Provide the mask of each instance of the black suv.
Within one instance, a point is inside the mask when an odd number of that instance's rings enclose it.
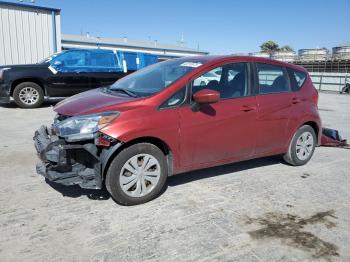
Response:
[[[54,55],[36,64],[4,66],[0,67],[0,102],[9,104],[11,95],[15,102],[19,107],[26,108],[35,108],[41,105],[45,97],[67,97],[94,88],[111,85],[117,80],[124,76],[132,71],[125,72],[121,58],[116,53],[111,50],[92,49],[90,50],[68,50]]]

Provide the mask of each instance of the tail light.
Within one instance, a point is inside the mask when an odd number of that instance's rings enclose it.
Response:
[[[317,90],[315,89],[313,94],[312,97],[312,101],[316,107],[317,105],[318,107],[318,101],[319,95]]]

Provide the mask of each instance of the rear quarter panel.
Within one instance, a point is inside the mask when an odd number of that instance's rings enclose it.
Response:
[[[286,151],[288,148],[289,144],[295,133],[301,126],[308,122],[313,122],[317,125],[318,131],[318,143],[320,142],[320,138],[322,134],[322,127],[321,120],[319,115],[318,108],[315,104],[312,97],[318,92],[314,87],[309,76],[306,81],[302,87],[299,91],[293,92],[293,96],[299,98],[302,102],[292,106],[290,118],[288,125],[288,140],[285,146]]]

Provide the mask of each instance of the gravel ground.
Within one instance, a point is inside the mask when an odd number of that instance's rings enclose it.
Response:
[[[314,157],[306,166],[292,167],[281,163],[279,158],[265,158],[188,173],[170,178],[168,187],[162,195],[155,200],[139,206],[129,207],[118,206],[104,191],[83,190],[78,187],[65,187],[46,183],[44,179],[35,173],[36,156],[32,139],[34,130],[42,124],[50,124],[54,114],[49,104],[39,109],[27,110],[19,109],[12,105],[0,109],[0,261],[315,261],[350,261],[350,150],[334,148],[317,148]],[[350,138],[350,96],[321,93],[320,98],[320,111],[324,125],[339,129],[344,137]]]

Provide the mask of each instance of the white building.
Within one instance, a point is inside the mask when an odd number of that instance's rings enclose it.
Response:
[[[0,65],[15,64],[25,64],[37,62],[56,52],[61,51],[60,11],[59,9],[35,6],[27,4],[6,2],[0,1]]]
[[[278,52],[274,52],[271,57],[273,59],[285,62],[293,62],[297,57],[294,51],[276,51]]]

